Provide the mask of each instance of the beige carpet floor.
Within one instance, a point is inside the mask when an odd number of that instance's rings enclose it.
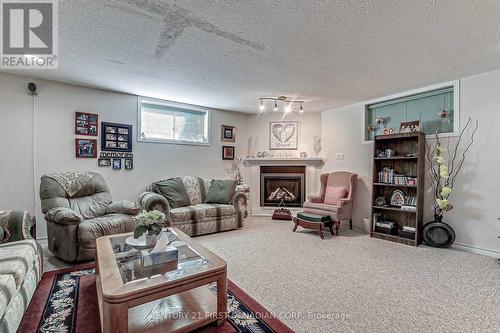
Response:
[[[292,223],[254,217],[246,220],[246,226],[241,230],[197,237],[198,241],[228,261],[229,278],[275,315],[297,332],[500,332],[500,265],[492,258],[451,249],[436,249],[423,246],[416,248],[376,239],[351,232],[343,225],[340,238],[328,236],[322,241],[315,232],[299,230],[296,234],[292,232]],[[60,268],[61,262],[48,254],[46,261],[46,269]]]

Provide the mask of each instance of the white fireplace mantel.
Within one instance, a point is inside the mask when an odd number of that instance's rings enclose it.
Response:
[[[247,158],[243,161],[248,165],[310,165],[317,166],[321,167],[324,163],[324,159],[320,157],[292,158],[276,158],[258,157],[253,158]]]
[[[244,164],[250,171],[246,174],[250,177],[248,183],[251,189],[250,210],[251,214],[255,216],[270,216],[276,208],[274,207],[260,207],[260,166],[265,165],[276,165],[305,166],[306,187],[305,190],[306,197],[317,193],[319,189],[319,177],[321,168],[324,164],[323,158],[319,157],[295,158],[282,158],[260,157],[248,158],[244,159]],[[291,208],[292,211],[300,211],[300,208]]]

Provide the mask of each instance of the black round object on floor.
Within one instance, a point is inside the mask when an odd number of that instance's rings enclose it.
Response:
[[[452,227],[447,224],[443,222],[437,221],[433,221],[424,225],[423,230],[423,239],[427,245],[433,247],[446,248],[452,245],[455,240],[455,233]]]

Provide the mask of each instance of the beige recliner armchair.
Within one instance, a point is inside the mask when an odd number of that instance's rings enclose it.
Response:
[[[102,236],[134,231],[136,224],[131,216],[138,213],[140,208],[138,204],[127,201],[113,202],[106,182],[100,174],[92,172],[65,172],[48,175],[44,175],[41,179],[40,191],[41,207],[47,223],[48,245],[50,251],[60,258],[69,262],[91,260],[95,258],[96,239]]]

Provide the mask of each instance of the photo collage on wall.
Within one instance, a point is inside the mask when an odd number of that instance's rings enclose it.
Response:
[[[96,114],[84,112],[75,112],[75,135],[80,136],[98,136],[98,115]],[[97,139],[85,138],[75,138],[75,156],[78,158],[97,158]]]
[[[221,128],[221,142],[226,142],[235,143],[235,134],[236,128],[233,126],[226,125],[222,125]],[[222,159],[225,160],[234,160],[235,156],[235,147],[233,146],[228,146],[224,145],[223,147],[222,145]]]
[[[126,170],[132,170],[134,165],[133,161],[132,144],[132,125],[112,123],[102,122],[101,125],[101,152],[98,164],[100,166],[107,167],[111,167],[115,170],[121,170],[122,168]]]
[[[99,155],[98,166],[103,167],[111,167],[115,170],[132,170],[134,166],[132,147],[132,125],[101,122],[101,152]],[[74,126],[76,136],[92,136],[97,137],[99,132],[99,118],[98,114],[77,111],[75,114],[75,121]],[[97,158],[98,152],[97,138],[75,138],[75,156],[78,158]]]

